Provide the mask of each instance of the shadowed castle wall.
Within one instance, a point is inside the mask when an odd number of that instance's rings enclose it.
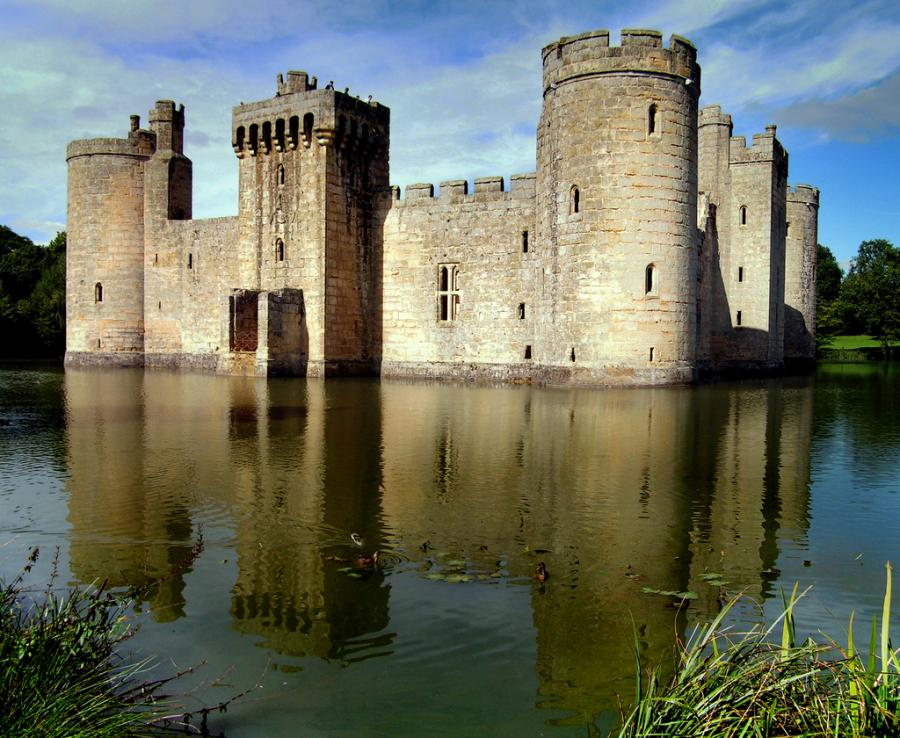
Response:
[[[815,358],[816,277],[818,246],[818,222],[819,190],[807,185],[799,185],[787,191],[787,209],[785,287],[785,361],[796,362],[809,362]]]

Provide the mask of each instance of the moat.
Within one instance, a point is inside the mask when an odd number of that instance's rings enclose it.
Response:
[[[263,686],[211,720],[212,731],[234,736],[347,735],[601,735],[633,692],[632,617],[647,659],[669,659],[675,635],[717,612],[720,592],[745,591],[772,614],[795,581],[814,586],[798,614],[798,629],[822,629],[843,642],[850,609],[856,609],[858,641],[881,606],[885,560],[900,558],[900,371],[893,365],[822,364],[814,376],[654,389],[571,390],[354,380],[255,379],[134,370],[90,371],[0,364],[0,576],[17,573],[30,547],[41,546],[38,577],[47,575],[57,546],[61,584],[104,580],[121,587],[162,579],[132,613],[139,632],[125,647],[136,655],[159,654],[163,673],[207,661],[197,674],[198,697],[210,704],[260,682]],[[356,567],[351,532],[363,537],[363,552],[381,552],[380,568]],[[653,589],[697,593],[681,611]],[[165,577],[188,556],[201,533],[205,548],[189,568]],[[747,603],[735,616],[745,622],[764,617]],[[532,574],[541,560],[551,575],[541,584]]]

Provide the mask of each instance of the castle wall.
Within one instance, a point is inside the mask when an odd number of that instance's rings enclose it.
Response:
[[[807,362],[815,358],[816,274],[818,243],[817,225],[818,221],[819,193],[817,189],[806,185],[798,185],[796,189],[787,191],[787,220],[789,225],[786,229],[784,357],[787,362]]]
[[[468,194],[465,181],[442,182],[439,197],[433,197],[432,185],[410,185],[403,200],[396,199],[398,190],[382,201],[384,272],[382,307],[382,373],[439,376],[507,375],[527,377],[532,365],[544,360],[535,342],[536,326],[543,318],[538,309],[542,263],[534,242],[534,175],[513,176],[510,191],[504,191],[501,177],[476,179],[474,194]],[[528,252],[523,251],[524,233],[528,234]],[[531,345],[531,359],[525,356]]]

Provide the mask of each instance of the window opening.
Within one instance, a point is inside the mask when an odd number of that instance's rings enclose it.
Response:
[[[264,149],[264,153],[270,153],[272,146],[272,127],[270,121],[264,121],[262,131],[262,136]]]
[[[188,257],[187,266],[188,270],[193,268],[193,258],[192,253],[189,253]]]
[[[649,264],[645,270],[645,294],[653,294],[655,291],[655,264]]]
[[[570,359],[571,363],[576,361],[575,349],[573,346],[570,353]]]
[[[258,147],[259,130],[258,125],[254,123],[250,125],[249,132],[249,147],[252,155],[256,155]]]
[[[279,164],[277,171],[277,182],[279,186],[283,186],[285,183],[285,170],[283,164]]]
[[[649,360],[651,363],[654,359],[654,347],[650,347],[649,352]]]
[[[575,214],[579,213],[580,209],[580,193],[579,188],[575,185],[573,185],[570,190],[570,214]]]
[[[276,150],[280,152],[284,150],[285,146],[285,121],[282,119],[277,119],[275,126],[275,144]]]
[[[742,266],[739,266],[738,271],[738,282],[743,282],[744,280],[744,271]]]
[[[280,262],[284,262],[284,244],[282,239],[278,238],[275,243],[275,255],[276,261]]]
[[[158,253],[155,253],[154,256],[154,266],[158,265]]]
[[[739,211],[740,225],[744,227],[747,223],[747,206],[741,206]]]
[[[657,115],[658,109],[656,104],[651,104],[648,111],[648,135],[653,135],[657,133]]]
[[[102,284],[98,282],[95,284],[94,293],[95,299],[95,303],[103,303],[103,291]]]
[[[525,319],[525,303],[519,303],[518,308],[518,319],[522,320]]]
[[[296,149],[299,143],[299,116],[292,116],[289,120],[289,143],[291,150]]]
[[[307,147],[311,144],[314,120],[313,113],[306,113],[303,118],[303,132],[304,142]]]
[[[158,301],[158,310],[161,310],[161,301]]]
[[[527,230],[523,230],[522,233],[522,253],[528,253],[529,249],[529,234]]]
[[[460,301],[458,281],[458,265],[446,264],[448,265],[439,265],[438,286],[438,304],[439,320],[443,322],[456,320],[458,317]]]
[[[738,310],[736,314],[736,325],[741,327],[742,323],[742,311]]]
[[[529,360],[532,358],[532,346],[530,345],[526,345],[525,348],[524,355],[524,359]]]

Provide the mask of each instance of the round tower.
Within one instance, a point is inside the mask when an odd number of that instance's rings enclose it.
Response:
[[[154,152],[155,138],[151,132],[140,130],[138,116],[132,116],[131,131],[126,139],[107,138],[73,141],[67,148],[68,180],[67,251],[67,307],[66,364],[71,365],[100,363],[139,366],[143,360],[144,164]]]
[[[785,242],[785,295],[784,362],[800,364],[813,361],[815,356],[816,273],[818,245],[817,236],[819,201],[819,189],[808,185],[797,185],[795,189],[788,188],[786,208],[787,232]]]
[[[693,44],[674,35],[665,49],[659,31],[623,30],[621,47],[610,47],[608,30],[562,38],[543,49],[543,105],[537,139],[537,247],[546,252],[542,309],[544,313],[539,358],[543,363],[567,367],[574,376],[609,381],[661,383],[691,380],[696,356],[697,292],[697,124],[700,72]]]

